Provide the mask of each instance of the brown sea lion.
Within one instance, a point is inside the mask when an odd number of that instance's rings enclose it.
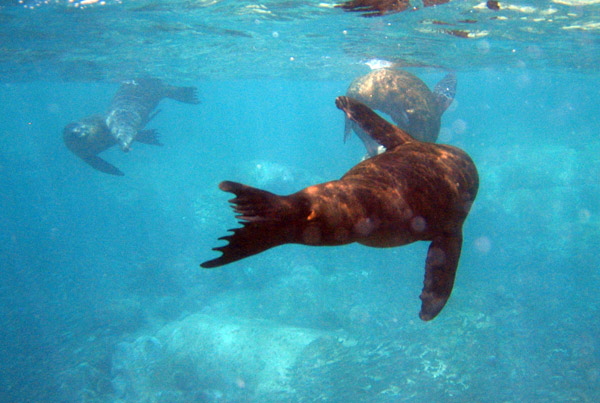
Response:
[[[422,320],[431,320],[440,312],[451,294],[462,245],[462,226],[478,191],[478,175],[474,163],[465,152],[455,147],[418,141],[402,130],[386,121],[362,103],[347,97],[338,97],[335,104],[376,141],[387,148],[385,152],[361,162],[345,174],[341,179],[312,186],[287,196],[282,196],[234,182],[225,181],[219,185],[221,189],[236,195],[231,201],[243,227],[231,230],[233,234],[221,238],[229,244],[213,249],[223,253],[218,258],[202,263],[201,267],[210,268],[230,263],[286,243],[293,243],[317,246],[336,246],[355,242],[374,247],[394,247],[422,240],[431,242],[426,260],[424,287],[420,297],[422,301],[420,316]]]
[[[362,13],[362,17],[372,17],[381,16],[394,13],[402,12],[408,9],[414,10],[418,8],[418,3],[412,2],[412,3],[408,0],[349,0],[336,5],[335,7],[341,8],[345,11]],[[430,7],[447,3],[451,0],[422,0],[421,3],[423,7]]]
[[[388,68],[381,68],[354,80],[350,85],[347,91],[346,96],[357,100],[376,110],[386,113],[402,129],[418,140],[432,142],[436,142],[440,129],[442,115],[452,102],[456,92],[456,76],[449,72],[435,87],[432,93],[426,84],[416,76],[406,71]],[[346,118],[345,133],[345,141],[349,138],[351,131],[354,130],[363,142],[369,155],[376,155],[378,146],[369,135],[362,132],[359,126]]]

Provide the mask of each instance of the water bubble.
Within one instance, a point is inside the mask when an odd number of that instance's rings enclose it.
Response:
[[[434,266],[439,266],[444,264],[446,258],[446,254],[445,253],[442,249],[434,247],[429,250],[428,253],[427,259],[430,264]]]
[[[541,59],[543,55],[543,51],[539,46],[535,45],[530,45],[525,49],[527,50],[527,54],[532,58],[537,59]]]
[[[481,236],[474,241],[475,248],[480,252],[484,254],[488,254],[491,249],[491,242],[489,238],[485,236]]]
[[[426,221],[423,217],[419,216],[415,216],[411,221],[411,228],[416,232],[421,232],[425,230],[426,226]]]
[[[374,227],[374,223],[369,218],[365,218],[356,223],[353,228],[354,232],[361,236],[367,236],[373,231]]]
[[[452,127],[452,131],[457,134],[462,134],[466,131],[467,127],[467,123],[463,120],[462,119],[458,119],[453,122]]]
[[[49,113],[56,114],[58,114],[60,111],[60,106],[56,103],[51,103],[47,105],[47,109]]]
[[[582,223],[588,223],[591,217],[591,212],[587,209],[580,209],[578,213],[579,222]]]
[[[279,33],[277,31],[273,31],[272,36],[274,37],[272,38],[277,38],[279,37]]]
[[[439,134],[438,138],[438,142],[441,143],[447,143],[451,142],[453,135],[452,130],[446,127],[442,127]]]
[[[531,78],[529,74],[525,73],[522,74],[517,77],[517,86],[521,88],[523,88],[528,87],[531,83]]]
[[[487,54],[490,50],[491,46],[489,42],[486,40],[480,40],[476,45],[476,46],[478,50],[481,54]]]

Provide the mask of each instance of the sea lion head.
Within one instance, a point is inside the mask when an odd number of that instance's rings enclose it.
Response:
[[[84,121],[74,122],[70,123],[64,128],[63,133],[63,138],[66,144],[71,144],[79,142],[84,142],[91,137],[98,133],[99,129],[97,125],[90,124]]]
[[[73,152],[78,155],[84,154],[95,154],[108,148],[109,144],[104,144],[108,142],[108,129],[103,119],[99,116],[91,116],[79,121],[70,123],[63,128],[63,139],[66,146]]]
[[[79,121],[70,123],[63,129],[63,139],[66,146],[69,150],[95,169],[99,171],[113,175],[123,176],[123,173],[116,167],[99,157],[98,154],[115,145],[116,143],[109,130],[104,119],[100,116],[90,116]]]
[[[81,148],[81,145],[86,143],[88,138],[90,137],[90,133],[93,129],[88,125],[81,122],[72,122],[65,127],[63,131],[63,139],[66,146],[73,152],[76,150]]]

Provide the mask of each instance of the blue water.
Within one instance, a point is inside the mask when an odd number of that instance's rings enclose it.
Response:
[[[311,72],[250,78],[249,69],[225,78],[172,73],[169,83],[198,86],[200,105],[187,105],[164,99],[160,113],[147,125],[161,133],[162,148],[137,143],[127,155],[114,147],[101,155],[126,173],[122,178],[96,172],[71,154],[62,142],[62,129],[67,123],[106,109],[119,84],[114,80],[38,76],[26,81],[0,76],[0,271],[0,402],[85,402],[400,401],[496,402],[501,401],[600,401],[600,180],[600,74],[595,70],[515,66],[509,63],[459,69],[456,101],[443,116],[440,141],[460,147],[470,154],[479,170],[481,184],[477,199],[465,224],[463,249],[453,293],[442,313],[430,323],[418,320],[426,242],[386,250],[353,245],[331,249],[286,245],[218,269],[202,270],[199,264],[218,255],[211,250],[236,222],[217,183],[228,178],[283,194],[341,176],[362,158],[365,150],[356,137],[343,144],[344,118],[333,101],[349,87],[348,70],[336,78],[316,79]],[[445,73],[440,69],[409,67],[432,88]],[[105,70],[106,78],[123,74]]]

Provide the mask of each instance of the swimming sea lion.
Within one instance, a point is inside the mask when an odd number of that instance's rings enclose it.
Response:
[[[179,87],[166,84],[159,79],[149,78],[141,78],[123,82],[114,97],[106,116],[106,123],[111,133],[123,151],[128,151],[138,131],[145,126],[152,117],[151,113],[163,98],[170,98],[184,103],[193,104],[199,103],[196,93],[196,87]]]
[[[129,150],[132,141],[155,145],[161,145],[154,130],[141,130],[158,112],[151,113],[163,98],[169,98],[182,102],[193,104],[199,103],[195,87],[179,87],[166,84],[159,79],[147,78],[142,78],[123,82],[116,93],[106,114],[102,116],[98,115],[89,116],[79,121],[68,124],[63,131],[64,142],[71,151],[97,170],[114,175],[124,175],[119,169],[97,156],[101,152],[117,144],[125,151]]]
[[[77,122],[71,123],[64,128],[63,133],[63,140],[68,149],[96,170],[106,173],[119,176],[124,176],[123,172],[97,155],[103,151],[117,144],[116,140],[111,134],[106,122],[105,117],[98,115],[94,115]],[[154,145],[162,145],[159,141],[155,130],[144,130],[137,133],[134,140],[144,143]]]
[[[340,8],[341,8],[345,11],[362,13],[362,17],[372,17],[381,16],[388,14],[402,12],[408,9],[415,10],[418,8],[418,3],[412,2],[412,3],[408,0],[348,0],[334,6]],[[429,7],[443,4],[448,2],[451,0],[422,0],[422,7]]]
[[[414,75],[402,70],[383,68],[371,72],[354,80],[348,88],[346,95],[390,116],[396,125],[417,139],[422,141],[435,142],[439,134],[442,114],[453,101],[456,91],[456,76],[451,73],[444,77],[431,92],[425,83]],[[354,130],[363,142],[369,155],[376,155],[378,145],[355,124],[346,118],[345,141],[350,136],[351,130]]]
[[[388,13],[395,13],[405,11],[409,5],[409,0],[348,0],[334,6],[337,8],[341,8],[345,11],[362,13],[363,16],[368,17],[381,16]]]
[[[363,161],[348,171],[341,179],[311,186],[289,196],[282,196],[234,182],[225,181],[218,186],[224,191],[233,193],[237,196],[230,201],[243,227],[231,230],[233,234],[221,238],[229,244],[213,249],[223,253],[220,257],[200,264],[205,268],[221,266],[287,243],[293,243],[317,246],[336,246],[355,242],[374,247],[390,247],[403,245],[421,240],[431,242],[426,260],[424,287],[420,297],[422,301],[420,316],[422,320],[431,320],[440,312],[451,294],[462,245],[462,226],[478,191],[478,175],[474,163],[465,152],[455,147],[424,142],[415,139],[401,129],[389,123],[363,104],[353,99],[344,96],[336,98],[336,106],[346,113],[347,118],[355,122],[376,141],[387,148],[385,152]]]

